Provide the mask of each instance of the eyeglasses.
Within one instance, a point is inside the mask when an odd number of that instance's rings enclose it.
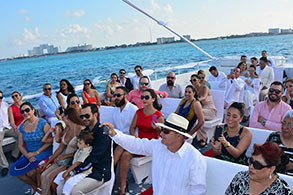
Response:
[[[80,101],[78,100],[74,101],[71,101],[71,105],[74,105],[76,102],[76,104],[80,104]]]
[[[190,82],[196,82],[198,80],[196,79],[191,79]]]
[[[90,83],[84,83],[84,85],[90,85]]]
[[[83,119],[84,118],[89,119],[90,117],[90,115],[88,114],[83,114],[85,115],[80,115],[80,118]]]
[[[120,74],[126,74],[126,72],[120,72]]]
[[[52,90],[52,88],[44,88],[44,91],[48,91]]]
[[[143,85],[141,86],[146,85],[146,86],[149,85],[149,83],[141,82],[140,81],[140,85]]]
[[[161,131],[165,134],[169,134],[170,132],[170,130],[165,128],[161,128]]]
[[[26,112],[27,113],[29,113],[31,109],[29,108],[27,108],[23,110],[20,110],[20,113],[23,114]]]
[[[20,95],[16,94],[11,96],[13,100],[13,98],[16,98]]]
[[[148,95],[143,96],[145,95],[141,95],[141,100],[145,99],[146,100],[150,99],[150,96]]]
[[[136,69],[135,72],[140,72],[141,70],[140,69]]]
[[[289,124],[291,123],[287,124],[287,123],[283,121],[284,122],[281,122],[282,127],[286,127],[290,129],[293,128],[293,124]]]
[[[118,98],[124,95],[124,94],[115,93],[114,92],[113,97],[118,97]]]
[[[204,79],[204,77],[199,77],[199,79]]]
[[[172,79],[172,80],[176,77],[167,76],[167,79]]]
[[[273,93],[274,92],[277,94],[281,93],[281,90],[272,88],[269,88],[269,92]]]
[[[0,96],[0,99],[3,99],[3,96]]]
[[[268,168],[273,166],[270,165],[267,165],[265,166],[260,163],[261,162],[255,161],[253,160],[251,156],[248,161],[249,165],[251,165],[252,164],[254,168],[255,169],[260,170],[264,168]]]

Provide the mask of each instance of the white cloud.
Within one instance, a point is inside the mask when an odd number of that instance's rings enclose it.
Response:
[[[38,40],[38,37],[39,39],[41,35],[40,35],[38,27],[35,27],[35,31],[33,32],[29,30],[26,28],[25,28],[23,33],[22,34],[24,41],[34,41]]]
[[[21,39],[17,39],[13,41],[15,42],[14,43],[19,46],[22,46],[23,45],[23,41],[19,40]]]
[[[80,17],[84,15],[85,15],[85,11],[83,10],[78,11],[74,10],[70,10],[72,11],[67,11],[65,12],[65,16],[70,17]]]
[[[24,9],[20,9],[18,13],[20,14],[24,14],[30,12],[30,10]]]
[[[123,27],[117,24],[116,23],[115,27],[117,31],[121,31],[123,28]]]
[[[88,28],[80,26],[79,24],[70,24],[67,28],[63,29],[62,32],[64,35],[68,34],[83,33],[88,33],[91,31]]]
[[[161,7],[154,1],[156,0],[150,0],[150,2],[153,8],[155,9],[159,9]]]
[[[25,19],[26,22],[30,22],[31,20],[32,19],[28,16],[26,16]]]
[[[168,4],[168,5],[164,7],[164,11],[167,13],[172,14],[173,12],[173,11],[172,7]]]

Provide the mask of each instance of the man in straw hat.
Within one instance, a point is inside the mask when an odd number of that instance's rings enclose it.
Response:
[[[114,130],[113,124],[107,123],[101,124],[109,127],[109,134],[114,141],[129,152],[141,155],[152,156],[152,176],[153,180],[152,182],[154,194],[166,194],[170,195],[187,194],[198,194],[202,195],[206,193],[206,171],[207,167],[206,162],[200,152],[191,145],[185,141],[185,138],[192,138],[187,132],[188,120],[172,112],[168,117],[165,123],[156,123],[156,125],[161,127],[161,134],[160,132],[161,139],[157,140],[152,140],[136,138],[122,133],[118,130]]]

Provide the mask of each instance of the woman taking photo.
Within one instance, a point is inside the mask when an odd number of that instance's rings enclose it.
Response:
[[[96,104],[98,106],[100,106],[100,101],[99,94],[95,87],[89,79],[87,79],[84,81],[84,85],[82,95],[83,104],[89,103]]]
[[[292,154],[293,148],[293,110],[289,110],[284,114],[282,122],[282,128],[281,132],[275,132],[271,133],[267,139],[267,142],[274,142],[278,144],[279,146],[289,158],[290,161],[289,162],[286,167],[286,169],[283,173],[293,176],[293,152]]]
[[[196,90],[194,86],[190,85],[188,85],[185,89],[185,97],[179,104],[177,108],[175,113],[185,118],[189,121],[188,129],[187,130],[190,135],[192,135],[196,132],[203,126],[204,122],[204,117],[201,104],[200,103],[197,98]],[[194,126],[195,122],[197,124]]]
[[[54,178],[58,175],[58,173],[66,169],[66,167],[71,160],[73,156],[73,154],[77,148],[77,138],[82,128],[82,122],[76,110],[72,108],[66,108],[63,119],[66,125],[65,131],[62,140],[54,154],[50,157],[48,161],[41,166],[41,171],[45,171],[41,175],[41,186],[43,194],[50,194],[50,188],[54,191],[57,189],[53,182]],[[51,183],[53,186],[51,187]]]
[[[113,95],[115,92],[116,87],[121,86],[121,85],[118,81],[117,83],[118,77],[116,73],[112,73],[111,76],[111,81],[108,82],[106,86],[106,91],[107,105],[114,105],[114,102]]]
[[[225,193],[227,195],[262,195],[291,195],[292,193],[290,187],[284,180],[279,177],[276,173],[282,170],[286,165],[288,158],[278,146],[276,143],[271,142],[260,145],[254,144],[254,151],[251,158],[249,160],[249,171],[244,171],[237,173],[231,182],[227,189]]]
[[[39,118],[34,115],[35,111],[34,107],[28,102],[24,102],[20,107],[20,111],[24,118],[24,122],[19,126],[18,136],[19,140],[19,149],[23,155],[11,166],[10,171],[10,176],[17,176],[21,180],[32,187],[35,192],[41,193],[40,189],[37,189],[36,172],[37,165],[43,160],[47,159],[52,153],[52,143],[44,143],[41,141],[43,137],[50,128],[45,119]]]
[[[293,78],[289,78],[291,79],[287,79],[285,83],[286,88],[286,92],[284,96],[282,96],[282,100],[291,106],[292,110],[293,108]]]
[[[132,121],[130,128],[130,134],[136,137],[142,138],[146,138],[150,140],[159,138],[159,134],[160,128],[155,126],[154,123],[164,123],[164,119],[162,113],[160,112],[161,106],[158,102],[156,93],[151,89],[146,89],[142,94],[141,99],[143,103],[144,108],[137,110]],[[126,190],[126,180],[129,167],[129,163],[134,154],[124,151],[121,157],[120,162],[120,194],[124,194]],[[138,134],[137,136],[136,129],[138,127]]]
[[[212,139],[213,152],[216,157],[220,159],[241,164],[247,165],[247,159],[245,155],[246,151],[249,146],[251,142],[252,137],[252,133],[245,127],[241,126],[240,123],[243,117],[244,113],[244,104],[242,103],[235,102],[230,105],[225,117],[226,123],[222,126],[219,127],[222,129],[222,134],[216,141],[214,137]]]
[[[208,87],[199,83],[199,76],[194,74],[194,75],[191,76],[191,84],[195,87],[197,92],[198,92],[198,100],[199,100],[201,104],[204,117],[205,120],[208,121],[215,119],[217,115],[217,110],[214,104],[213,98],[210,90]],[[207,140],[208,138],[206,133],[203,128],[200,128],[197,134],[197,140],[200,144],[202,147],[206,145],[207,145]]]
[[[63,78],[60,82],[60,89],[57,93],[57,98],[59,102],[59,104],[64,108],[62,109],[66,109],[67,107],[67,103],[66,101],[69,94],[72,93],[74,94],[75,92],[74,88],[68,80],[64,79]]]

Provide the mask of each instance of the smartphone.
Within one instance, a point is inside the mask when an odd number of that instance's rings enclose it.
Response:
[[[222,136],[223,128],[221,126],[217,125],[215,131],[214,138],[217,142],[218,141],[220,140],[218,138]]]
[[[109,127],[105,125],[104,125],[101,127],[104,133],[104,134],[109,135]]]
[[[62,106],[61,106],[57,109],[59,109],[60,115],[63,114],[64,110]]]
[[[153,123],[157,123],[158,122],[157,115],[154,115],[153,113],[152,117],[152,121]]]
[[[234,69],[230,69],[230,74],[233,74],[234,73]]]

